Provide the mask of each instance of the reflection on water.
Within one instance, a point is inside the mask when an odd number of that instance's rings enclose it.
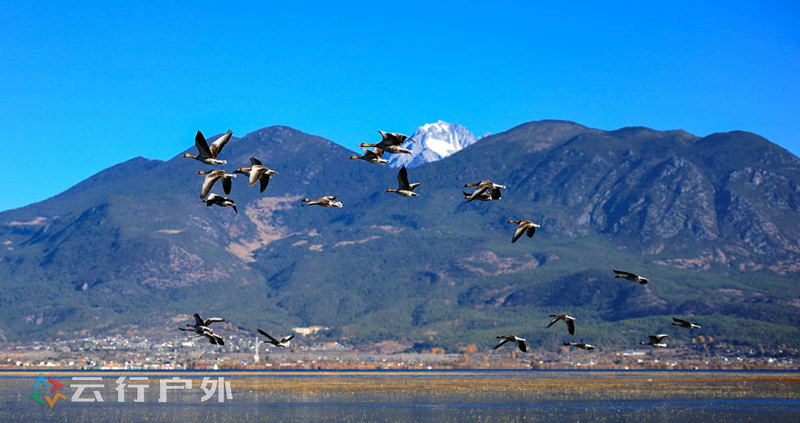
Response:
[[[442,375],[431,377],[397,374],[345,374],[309,377],[282,377],[278,374],[258,377],[227,377],[233,388],[232,399],[218,404],[215,396],[206,403],[199,403],[203,393],[199,387],[202,378],[192,377],[194,390],[170,391],[167,403],[158,403],[159,378],[151,378],[143,403],[134,403],[131,391],[122,404],[117,402],[116,375],[104,378],[100,391],[104,403],[78,403],[57,400],[52,409],[29,399],[35,378],[0,378],[0,421],[192,421],[207,422],[256,420],[308,422],[313,421],[493,421],[666,421],[670,422],[725,421],[798,421],[800,414],[800,373],[778,375],[762,374],[622,374],[551,372],[514,373]],[[61,377],[67,386],[61,390],[70,399],[75,390],[69,388],[70,377]]]

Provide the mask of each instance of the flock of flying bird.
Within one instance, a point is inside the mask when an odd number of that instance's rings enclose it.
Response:
[[[197,174],[205,175],[201,190],[200,199],[208,206],[230,207],[238,214],[235,203],[232,199],[210,192],[216,182],[220,180],[225,194],[230,194],[233,179],[237,174],[248,175],[250,187],[260,181],[260,192],[264,192],[272,176],[279,173],[266,167],[256,157],[250,157],[251,166],[238,168],[232,174],[220,169],[197,171]],[[377,131],[383,136],[379,143],[363,143],[359,145],[365,154],[349,156],[349,159],[361,159],[373,164],[386,164],[390,161],[383,158],[384,153],[399,154],[411,154],[411,150],[401,147],[408,140],[417,142],[404,134]],[[234,134],[229,130],[209,145],[199,129],[195,139],[195,145],[198,151],[197,155],[186,153],[181,157],[192,158],[208,165],[224,165],[228,162],[217,157]],[[487,180],[468,184],[463,187],[475,187],[472,193],[462,191],[465,204],[475,200],[484,201],[500,200],[504,186]],[[213,345],[224,345],[224,339],[208,327],[215,322],[224,322],[225,318],[216,318],[202,319],[199,314],[194,314],[195,323],[178,328],[183,331],[192,331],[205,338]],[[404,165],[399,171],[397,176],[398,188],[384,190],[406,197],[419,196],[413,191],[423,182],[409,183],[407,170]],[[507,223],[518,225],[510,242],[514,243],[524,234],[531,239],[540,225],[528,220],[508,220]],[[316,199],[304,198],[300,206],[342,207],[342,203],[336,201],[337,195],[330,195]],[[492,349],[496,349],[509,342],[515,342],[522,353],[527,351],[526,340],[513,334],[508,334],[495,337],[501,341]],[[568,334],[575,335],[575,318],[564,314],[552,314],[548,329],[562,319],[566,324]],[[259,333],[268,339],[263,342],[286,349],[296,334],[277,339],[258,328]],[[622,278],[642,284],[648,284],[648,279],[633,273],[612,269],[616,278]],[[649,341],[639,344],[663,348],[668,346],[663,341],[669,334],[649,335]],[[673,317],[673,325],[689,329],[696,329],[701,327],[695,323]],[[580,349],[593,350],[594,346],[581,342],[564,342],[563,346],[573,346]]]

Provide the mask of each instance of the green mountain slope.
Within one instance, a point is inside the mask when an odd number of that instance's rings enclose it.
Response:
[[[566,121],[532,122],[486,138],[444,160],[409,170],[411,182],[423,181],[418,198],[405,198],[382,191],[396,187],[396,170],[346,158],[352,153],[332,142],[285,127],[270,127],[230,141],[223,153],[229,171],[247,165],[253,155],[278,172],[263,195],[238,176],[230,196],[240,205],[238,217],[230,208],[207,207],[199,201],[202,163],[178,157],[166,162],[135,159],[109,169],[46,201],[0,214],[1,304],[6,312],[0,326],[5,339],[68,337],[76,331],[103,333],[139,328],[169,328],[173,319],[195,312],[224,316],[244,330],[259,326],[320,325],[332,328],[324,336],[360,344],[392,339],[426,348],[477,343],[488,347],[496,333],[512,331],[527,337],[534,348],[547,348],[565,339],[563,328],[544,329],[550,313],[567,313],[578,318],[576,339],[602,346],[632,346],[652,332],[670,330],[670,316],[694,316],[718,342],[774,348],[800,337],[800,291],[796,282],[800,261],[800,160],[755,134],[734,132],[699,138],[681,131],[660,132],[638,127],[604,132]],[[509,186],[500,201],[462,203],[462,184],[487,179]],[[533,238],[509,243],[515,226],[504,222],[510,219],[529,219],[543,225]],[[337,194],[344,208],[299,207],[301,198]],[[613,278],[612,267],[644,274],[652,281],[647,286]],[[675,345],[688,342],[688,333],[675,331]]]

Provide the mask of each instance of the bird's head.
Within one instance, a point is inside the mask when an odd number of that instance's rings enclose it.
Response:
[[[201,170],[202,171],[197,171],[196,174],[203,175],[211,173],[211,171],[207,171]]]
[[[195,158],[196,156],[192,154],[188,153],[183,153],[185,154],[181,154],[180,157],[189,158]]]
[[[362,157],[355,155],[353,155],[347,158],[351,159],[359,159]]]

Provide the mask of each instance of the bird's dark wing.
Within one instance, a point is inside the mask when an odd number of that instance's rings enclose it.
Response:
[[[226,195],[229,195],[231,191],[232,185],[232,183],[231,178],[222,178],[222,183],[223,189]]]
[[[547,327],[548,328],[549,328],[553,325],[562,318],[559,316],[555,316],[557,317],[554,317],[552,321],[551,321]]]
[[[252,165],[262,165],[262,162],[255,158],[256,157],[252,157],[249,159]]]
[[[399,189],[402,190],[410,190],[409,187],[409,182],[407,174],[407,170],[405,166],[403,166],[398,173],[397,180],[399,185]]]
[[[479,187],[475,189],[475,190],[465,202],[470,202],[472,201],[488,189],[485,187],[480,187],[479,185]]]
[[[228,131],[212,143],[210,147],[210,151],[212,158],[216,158],[223,148],[227,142],[231,139],[232,135],[232,131],[228,129]]]
[[[672,317],[674,318],[672,318],[674,322],[679,323],[684,325],[688,325],[689,323],[690,322],[683,320],[679,319]]]
[[[204,179],[203,184],[201,190],[201,199],[206,197],[210,192],[218,177],[208,173]]]
[[[510,339],[508,338],[504,338],[503,340],[496,345],[493,349],[496,349],[508,342],[509,342]]]
[[[400,134],[394,133],[389,133],[382,131],[377,131],[381,134],[382,138],[382,139],[381,143],[387,145],[398,145],[402,144],[402,142],[398,136]]]
[[[200,315],[196,313],[193,315],[196,321],[196,325],[199,326],[205,326],[204,321],[200,316]]]
[[[517,343],[519,347],[519,348],[522,352],[526,352],[527,351],[527,347],[524,341],[518,341]]]
[[[260,192],[264,192],[268,185],[270,180],[270,175],[265,173],[260,178]]]
[[[501,191],[499,188],[493,188],[489,190],[491,197],[494,200],[499,200],[501,197],[502,196]]]
[[[532,238],[534,236],[536,229],[536,227],[534,226],[529,226],[526,231],[526,235],[530,238]]]
[[[290,335],[281,339],[280,342],[282,343],[287,342],[291,340],[295,337],[295,335],[294,333]]]
[[[207,143],[201,131],[198,130],[196,135],[195,144],[197,149],[201,156],[204,155],[211,156],[211,152]]]
[[[211,318],[205,319],[204,324],[204,326],[208,326],[212,323],[217,322],[224,322],[225,320],[224,318],[220,318],[214,317],[216,318]]]
[[[258,329],[258,332],[269,339],[272,342],[277,344],[278,342],[277,340],[270,335],[264,331],[260,329]]]
[[[624,276],[625,277],[634,277],[637,276],[631,273],[614,269],[612,269],[615,274]]]
[[[525,234],[525,228],[523,224],[519,224],[516,229],[514,234],[512,238],[512,243],[514,243],[521,237],[524,232]]]
[[[234,210],[237,215],[238,215],[238,211],[236,206],[237,205],[233,204],[231,206],[233,210]]]
[[[571,334],[569,335],[574,335],[575,328],[573,320],[565,319],[567,325],[568,331]]]

